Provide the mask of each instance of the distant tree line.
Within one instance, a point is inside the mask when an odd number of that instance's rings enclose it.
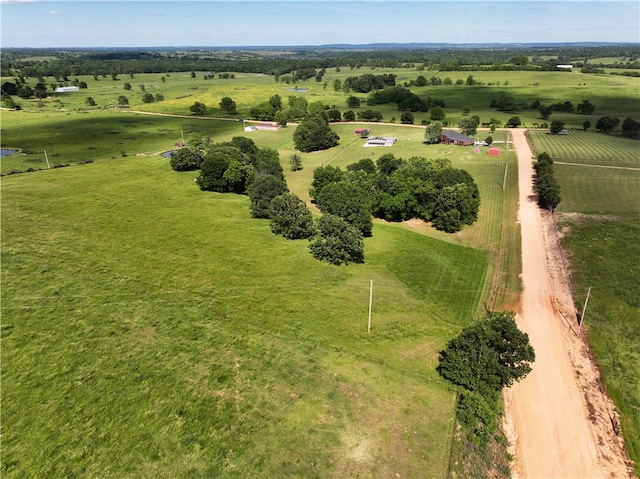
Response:
[[[140,50],[118,49],[105,51],[80,49],[76,51],[53,49],[3,49],[3,60],[0,66],[2,77],[19,76],[23,77],[93,75],[100,76],[113,74],[124,75],[140,73],[164,73],[189,71],[262,73],[277,76],[294,73],[299,79],[317,77],[324,69],[346,67],[354,70],[362,67],[379,68],[394,68],[399,67],[446,71],[501,70],[557,70],[557,64],[574,62],[577,67],[582,67],[589,59],[604,58],[629,58],[626,62],[614,61],[608,64],[598,63],[595,67],[639,69],[640,48],[634,45],[582,46],[499,47],[478,47],[427,46],[420,48],[384,45],[364,49],[346,48],[300,48],[280,54],[258,49],[243,48],[230,54],[226,51],[187,51],[169,48]],[[56,60],[33,60],[39,56],[54,56]]]

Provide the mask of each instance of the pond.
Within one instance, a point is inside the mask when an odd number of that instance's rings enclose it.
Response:
[[[172,151],[168,151],[161,153],[161,156],[165,158],[171,158],[171,155],[177,151],[178,150],[170,150]]]
[[[15,149],[9,149],[3,148],[1,149],[0,150],[0,157],[3,157],[8,156],[17,152],[17,150]]]
[[[301,88],[297,87],[293,88],[289,87],[290,88],[285,88],[286,91],[299,92],[306,92],[310,90],[307,88]]]

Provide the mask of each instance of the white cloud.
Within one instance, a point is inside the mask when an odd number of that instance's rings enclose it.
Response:
[[[52,10],[44,14],[45,15],[50,16],[54,16],[63,15],[63,13],[58,11],[57,11]]]

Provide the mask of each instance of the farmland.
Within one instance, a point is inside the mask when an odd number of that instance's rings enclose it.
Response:
[[[559,207],[559,224],[566,232],[562,243],[568,251],[573,277],[576,306],[579,311],[586,300],[586,288],[593,287],[585,317],[585,327],[608,391],[621,414],[622,428],[631,457],[636,461],[636,472],[640,455],[640,415],[640,390],[636,372],[640,369],[640,352],[639,348],[640,326],[637,319],[640,315],[638,300],[640,280],[638,269],[638,246],[640,203],[638,192],[640,188],[640,159],[636,142],[600,134],[571,132],[568,136],[551,136],[542,132],[532,132],[531,137],[538,151],[546,151],[556,160],[570,162],[574,164],[556,164],[554,168],[561,187],[563,200]]]
[[[2,192],[3,473],[8,477],[387,477],[444,477],[449,466],[455,394],[435,372],[438,350],[486,308],[516,307],[520,290],[520,241],[517,221],[517,161],[509,150],[496,159],[466,148],[422,144],[423,128],[386,123],[373,125],[374,134],[398,137],[394,148],[363,148],[351,124],[333,124],[342,141],[334,149],[302,154],[303,170],[288,172],[294,125],[272,132],[243,133],[239,120],[256,104],[277,93],[285,99],[291,94],[267,75],[237,73],[233,79],[204,79],[187,73],[141,74],[115,81],[80,76],[89,89],[45,99],[22,101],[23,112],[2,112],[2,146],[20,148],[22,152],[2,159],[2,171],[46,168],[42,151],[46,148],[50,161],[72,167],[4,177]],[[307,201],[314,167],[329,163],[338,167],[391,152],[400,157],[446,158],[473,175],[483,197],[477,223],[452,236],[418,222],[391,224],[375,221],[373,237],[365,240],[365,264],[337,268],[314,261],[304,241],[287,241],[273,235],[267,222],[250,218],[247,197],[200,192],[193,182],[194,173],[174,173],[161,155],[184,136],[188,143],[208,135],[215,143],[246,134],[260,146],[278,149],[290,189]],[[504,124],[511,115],[487,107],[504,90],[526,103],[589,99],[598,107],[593,115],[559,114],[573,129],[606,113],[625,117],[638,110],[638,79],[562,72],[419,72],[411,68],[390,68],[401,85],[420,74],[465,79],[470,75],[485,85],[411,87],[417,94],[445,100],[447,119],[456,125],[466,105],[484,121],[497,116]],[[638,172],[555,165],[563,188],[562,212],[637,215]],[[572,162],[638,167],[634,141],[612,139],[601,155],[594,146],[608,136],[573,132],[561,140],[535,133],[533,143]],[[639,395],[623,387],[622,371],[637,365],[632,339],[637,332],[629,321],[612,325],[623,352],[603,359],[614,398],[620,401],[633,452],[638,450],[632,425]],[[327,87],[312,80],[296,83],[311,90],[298,95],[346,110],[346,93],[332,91],[333,80],[382,70],[365,68],[326,72]],[[129,96],[131,110],[187,115],[194,100],[209,106],[206,118],[179,118],[145,115],[112,108],[121,94]],[[604,354],[612,340],[588,325],[597,355]],[[370,279],[374,280],[373,335],[365,335]],[[233,116],[217,108],[221,97],[231,96],[239,106]],[[401,115],[394,105],[378,105],[386,122]],[[140,84],[148,92],[163,94],[164,101],[144,104]],[[541,121],[533,109],[519,113],[525,125]],[[578,288],[596,281],[576,274]],[[508,132],[498,130],[493,139],[504,142]],[[89,108],[84,101],[90,94],[99,106]],[[428,119],[428,113],[415,113],[416,124]],[[566,153],[560,148],[580,137]]]
[[[5,476],[164,477],[222,475],[226,477],[341,477],[366,473],[441,476],[446,468],[454,397],[434,371],[436,352],[451,335],[475,316],[487,269],[486,254],[385,225],[375,225],[374,237],[368,240],[366,264],[340,269],[317,262],[308,254],[306,242],[285,241],[272,235],[266,222],[250,218],[245,196],[204,194],[193,186],[191,175],[172,172],[164,160],[133,158],[6,178],[3,184],[3,406]],[[376,282],[373,336],[365,335],[369,278]]]

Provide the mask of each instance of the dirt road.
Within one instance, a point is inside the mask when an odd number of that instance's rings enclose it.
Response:
[[[533,199],[532,180],[532,155],[523,130],[512,130],[515,149],[518,155],[520,196],[519,217],[522,233],[522,269],[523,291],[518,318],[518,326],[528,334],[537,355],[532,374],[505,393],[507,431],[515,445],[516,459],[513,470],[513,478],[594,478],[633,477],[624,453],[624,446],[611,425],[617,417],[610,401],[600,386],[599,373],[590,360],[587,346],[575,333],[575,314],[566,271],[558,262],[563,260],[556,253],[559,248],[552,217],[541,213]]]

